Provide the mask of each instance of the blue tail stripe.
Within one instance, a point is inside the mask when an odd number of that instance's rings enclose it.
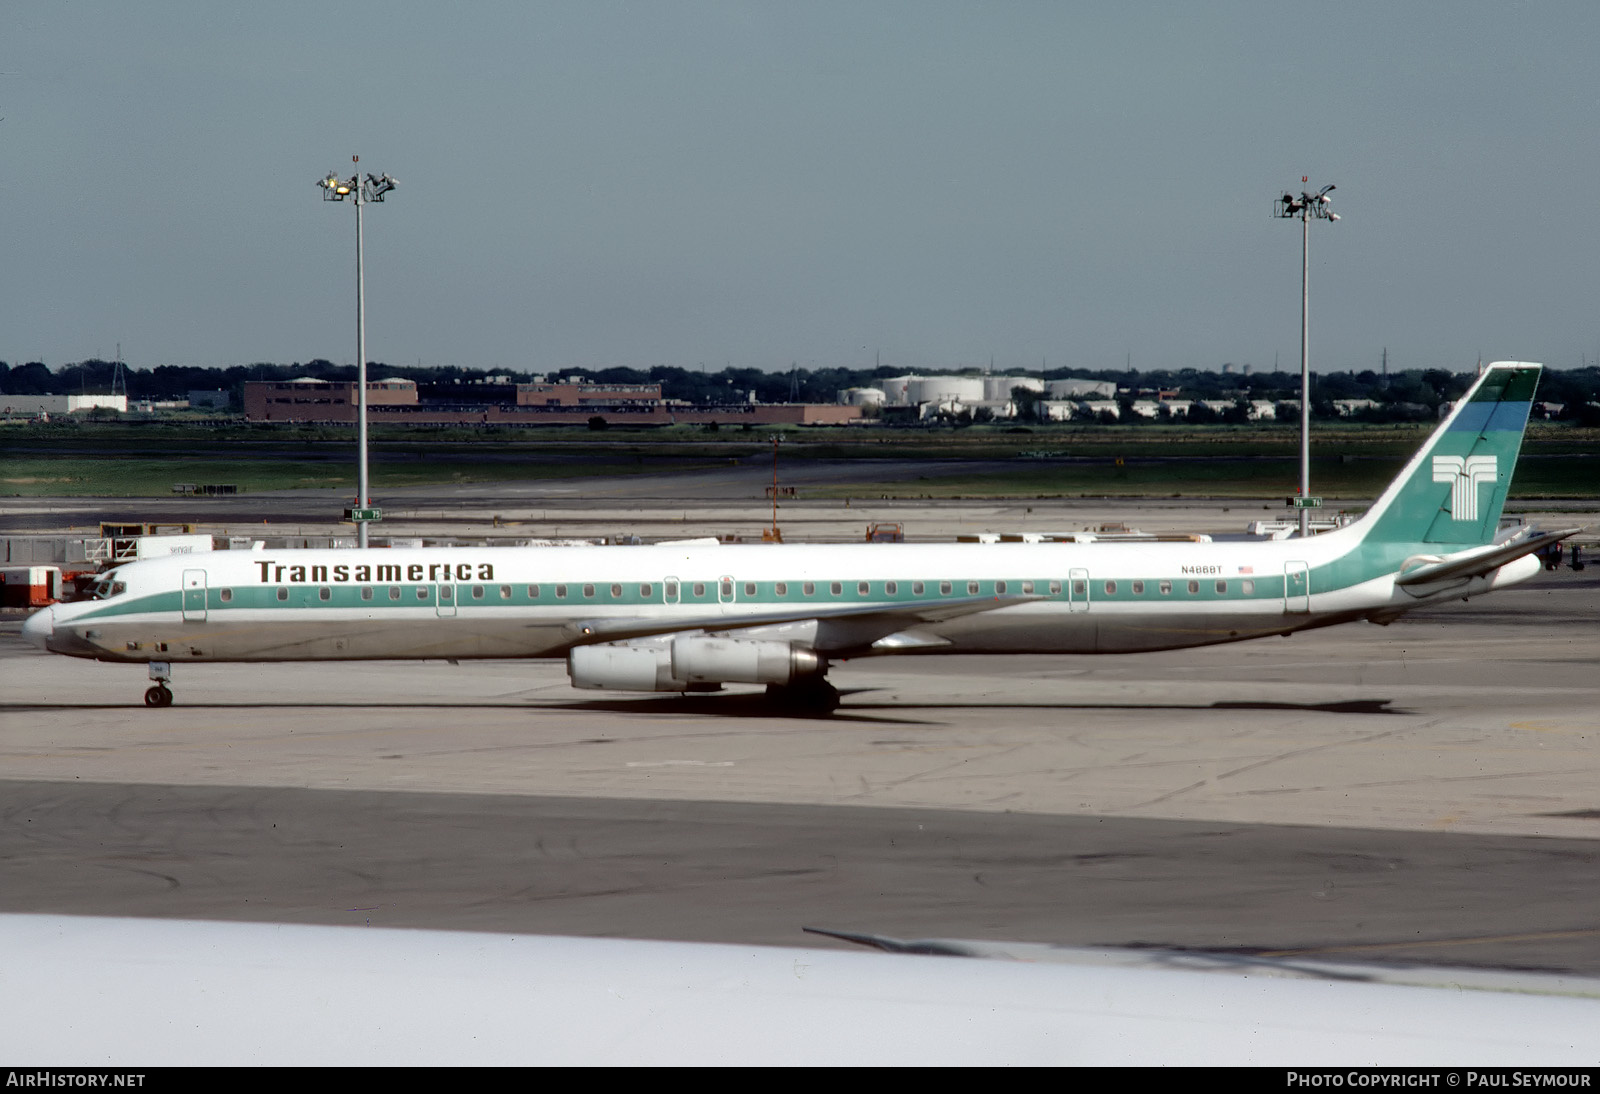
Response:
[[[1450,425],[1448,432],[1469,431],[1481,433],[1493,431],[1509,431],[1520,432],[1524,430],[1531,407],[1530,402],[1497,402],[1480,401],[1469,403]]]

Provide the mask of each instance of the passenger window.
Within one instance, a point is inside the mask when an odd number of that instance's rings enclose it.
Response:
[[[667,581],[664,585],[665,596],[670,600],[677,598],[679,593],[679,587],[677,582],[673,581]]]
[[[720,582],[720,597],[723,599],[731,599],[734,594],[734,583],[729,579],[722,579]]]
[[[485,591],[483,586],[473,586],[471,591],[472,599],[483,599]]]
[[[1187,590],[1190,595],[1199,593],[1199,582],[1191,579],[1187,584]]]
[[[1132,582],[1131,590],[1134,595],[1142,595],[1144,592],[1144,581],[1137,581]]]
[[[418,586],[415,590],[416,598],[420,601],[426,601],[428,598],[428,591],[426,586]]]
[[[980,586],[978,582],[974,581],[970,581],[967,585],[967,591],[969,595],[978,595]]]
[[[231,602],[233,596],[231,588],[224,588],[220,590],[219,597],[222,603]]]
[[[1215,592],[1219,594],[1226,594],[1228,590],[1227,583],[1225,580],[1219,580],[1215,582]]]
[[[1118,587],[1116,581],[1106,581],[1104,585],[1104,591],[1107,596],[1115,595]]]
[[[942,581],[940,584],[940,594],[948,596],[952,593],[952,583],[948,581]]]
[[[610,588],[610,594],[613,599],[620,599],[622,595],[622,586],[619,584],[613,584]]]
[[[1087,596],[1087,582],[1081,579],[1077,579],[1072,581],[1072,594],[1074,597],[1083,598]]]
[[[1007,583],[1003,581],[997,581],[995,584],[995,591],[996,595],[1002,595],[1006,593],[1007,589]]]
[[[778,582],[775,586],[775,595],[780,596],[787,596],[787,584],[783,582]]]
[[[595,586],[591,584],[584,584],[582,588],[582,593],[585,598],[593,598],[595,594]]]
[[[564,584],[557,584],[555,587],[555,594],[558,599],[564,599],[567,595],[567,586]]]
[[[363,586],[361,589],[360,596],[363,601],[371,601],[374,595],[374,591],[372,587],[368,586]]]
[[[815,593],[815,584],[812,582],[805,582],[803,586],[803,592],[805,596],[813,596]]]
[[[401,591],[399,587],[389,587],[388,594],[390,600],[397,600],[401,599]]]
[[[1172,588],[1172,584],[1170,580],[1164,580],[1159,583],[1158,592],[1163,596],[1170,595]]]
[[[757,587],[755,583],[751,582],[747,582],[744,587],[744,594],[746,597],[753,598],[757,595]]]
[[[842,592],[842,584],[839,582],[832,582],[830,585],[830,593],[834,596],[839,596]]]
[[[1246,596],[1253,595],[1254,591],[1254,584],[1253,580],[1245,580],[1241,582],[1241,593]]]
[[[440,600],[450,600],[454,591],[450,585],[439,585],[439,596]],[[425,597],[425,590],[419,588],[419,597]]]
[[[279,602],[288,601],[288,590],[284,587],[278,587],[276,591],[276,597]]]
[[[1059,595],[1061,592],[1061,582],[1058,580],[1052,580],[1049,584],[1049,591],[1050,595]]]
[[[695,583],[693,587],[693,595],[696,597],[704,597],[706,587],[704,583]]]
[[[885,594],[891,596],[897,595],[897,583],[893,581],[888,581],[885,586]]]
[[[321,587],[319,590],[319,599],[325,602],[331,600],[331,589],[327,587]]]
[[[867,582],[859,582],[857,587],[859,595],[864,597],[870,595],[870,584]]]
[[[510,599],[512,594],[512,588],[508,585],[502,585],[499,589],[499,595],[502,600]]]
[[[639,585],[639,596],[644,599],[648,599],[652,597],[653,593],[653,586],[648,583]]]
[[[527,594],[530,599],[537,600],[540,595],[540,587],[537,585],[529,585],[527,588]]]
[[[912,591],[914,596],[922,596],[925,592],[925,584],[920,581],[913,583]]]
[[[1021,587],[1023,595],[1031,595],[1034,591],[1034,583],[1031,581],[1024,581]]]

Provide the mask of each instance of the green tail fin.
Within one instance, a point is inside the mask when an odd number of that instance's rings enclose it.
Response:
[[[1491,542],[1496,535],[1542,365],[1518,362],[1500,362],[1490,365],[1362,520],[1367,540],[1438,545],[1445,550]]]

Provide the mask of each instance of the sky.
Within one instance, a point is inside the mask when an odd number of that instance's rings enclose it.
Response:
[[[1309,226],[1312,369],[1413,368],[1470,369],[1480,358],[1536,360],[1561,368],[1600,360],[1600,248],[1593,205],[1600,168],[1600,4],[1581,2],[1342,3],[800,2],[345,3],[10,0],[0,10],[0,191],[4,196],[0,360],[58,365],[118,354],[134,368],[356,359],[355,207],[322,202],[315,182],[329,171],[391,173],[400,187],[365,213],[367,346],[372,361],[488,369],[801,367],[1210,368],[1299,369],[1301,224],[1272,218],[1276,196],[1329,183],[1340,221]]]

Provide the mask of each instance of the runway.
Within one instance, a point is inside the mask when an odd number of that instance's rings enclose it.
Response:
[[[143,669],[52,658],[21,645],[12,620],[0,644],[0,910],[448,928],[764,943],[817,944],[807,926],[899,936],[1184,947],[1600,974],[1600,577],[1563,569],[1511,590],[1381,627],[1363,624],[1227,647],[1130,657],[885,659],[850,662],[832,673],[846,699],[831,717],[782,716],[748,693],[685,699],[573,691],[558,663],[177,666],[174,708],[142,708]]]

